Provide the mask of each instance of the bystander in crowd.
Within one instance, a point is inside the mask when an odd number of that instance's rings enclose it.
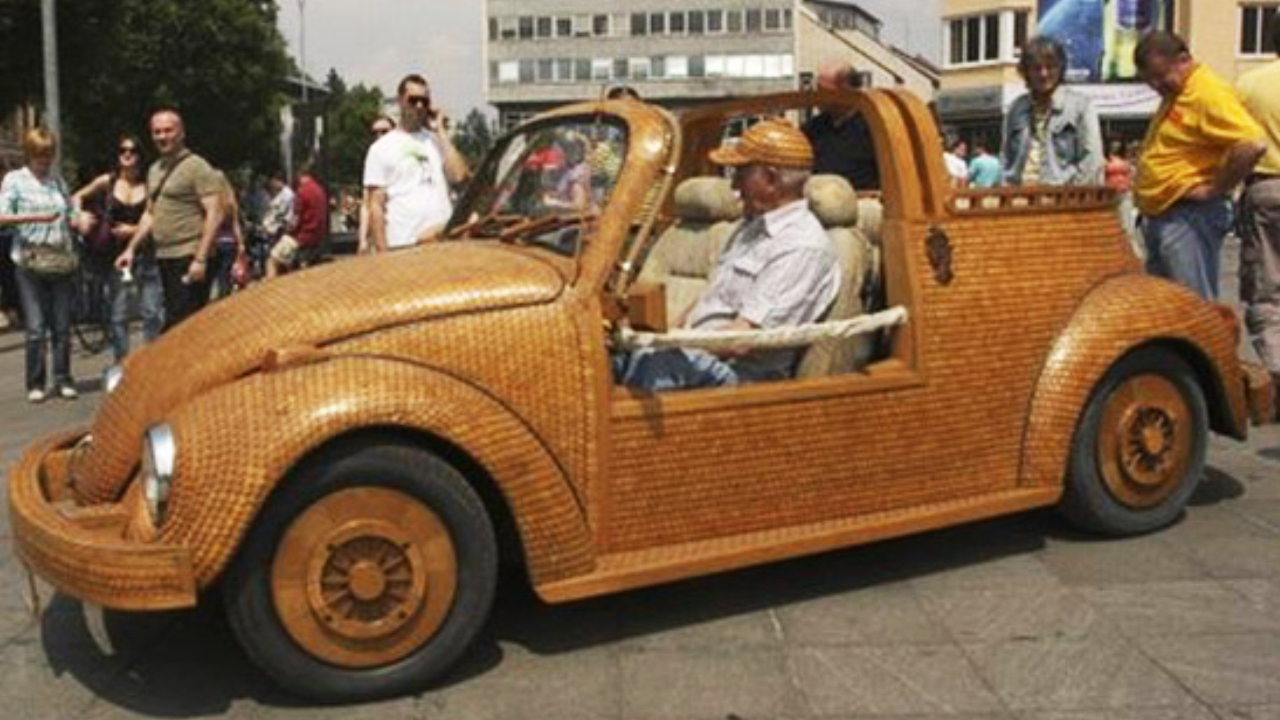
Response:
[[[1239,233],[1242,241],[1240,276],[1241,299],[1245,307],[1246,326],[1261,359],[1280,389],[1280,13],[1272,18],[1268,32],[1278,57],[1265,66],[1245,74],[1237,81],[1237,93],[1245,107],[1265,132],[1266,152],[1246,179],[1238,216]]]
[[[46,354],[46,345],[51,346],[54,392],[64,399],[75,399],[77,392],[71,372],[70,332],[71,311],[78,260],[70,223],[71,203],[66,184],[54,168],[57,151],[57,137],[47,129],[39,128],[27,132],[23,139],[24,167],[6,174],[0,184],[0,226],[12,226],[15,230],[11,251],[26,329],[25,384],[29,403],[41,403],[48,397]]]
[[[1162,97],[1162,104],[1152,120],[1142,147],[1134,192],[1136,204],[1143,217],[1148,271],[1180,282],[1208,300],[1217,299],[1221,248],[1233,218],[1227,196],[1247,177],[1267,149],[1262,129],[1238,100],[1233,88],[1193,58],[1185,41],[1176,34],[1160,31],[1146,35],[1135,48],[1134,61],[1143,80]]]
[[[273,248],[270,257],[266,276],[269,280],[280,274],[315,262],[329,233],[329,209],[328,196],[322,185],[314,176],[314,162],[308,161],[299,170],[295,199],[296,218],[293,231],[280,239]]]
[[[1104,162],[1099,121],[1090,99],[1062,86],[1068,59],[1063,45],[1057,39],[1037,37],[1028,41],[1021,50],[1018,67],[1029,92],[1013,101],[1005,119],[1001,158],[1004,185],[1048,185],[1053,186],[1098,184],[1102,182]]]

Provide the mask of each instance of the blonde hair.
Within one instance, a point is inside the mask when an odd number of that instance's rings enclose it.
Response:
[[[57,149],[57,139],[54,133],[44,128],[35,128],[24,134],[22,145],[24,154],[28,160],[36,157],[53,155]]]

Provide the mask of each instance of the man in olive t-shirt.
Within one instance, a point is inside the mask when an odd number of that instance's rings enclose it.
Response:
[[[175,110],[161,110],[153,114],[150,125],[152,139],[161,157],[149,168],[147,180],[149,198],[148,207],[129,246],[117,260],[116,265],[122,269],[130,265],[140,243],[152,237],[163,285],[165,308],[165,329],[171,328],[204,306],[210,298],[206,264],[224,212],[219,197],[222,182],[215,170],[201,157],[186,148],[183,121]]]

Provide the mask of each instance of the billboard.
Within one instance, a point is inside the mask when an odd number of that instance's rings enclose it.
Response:
[[[1090,83],[1134,80],[1137,74],[1132,61],[1133,49],[1140,37],[1151,30],[1170,28],[1174,0],[1038,0],[1039,35],[1056,38],[1065,46],[1069,60],[1066,76],[1067,82],[1086,82]]]

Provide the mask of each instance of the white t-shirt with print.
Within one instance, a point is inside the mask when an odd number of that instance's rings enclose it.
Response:
[[[443,167],[443,154],[439,140],[433,132],[425,130],[409,133],[398,129],[384,135],[371,146],[366,157],[363,182],[365,188],[384,188],[387,194],[386,227],[388,248],[411,246],[427,229],[446,224],[452,213],[452,204]]]

